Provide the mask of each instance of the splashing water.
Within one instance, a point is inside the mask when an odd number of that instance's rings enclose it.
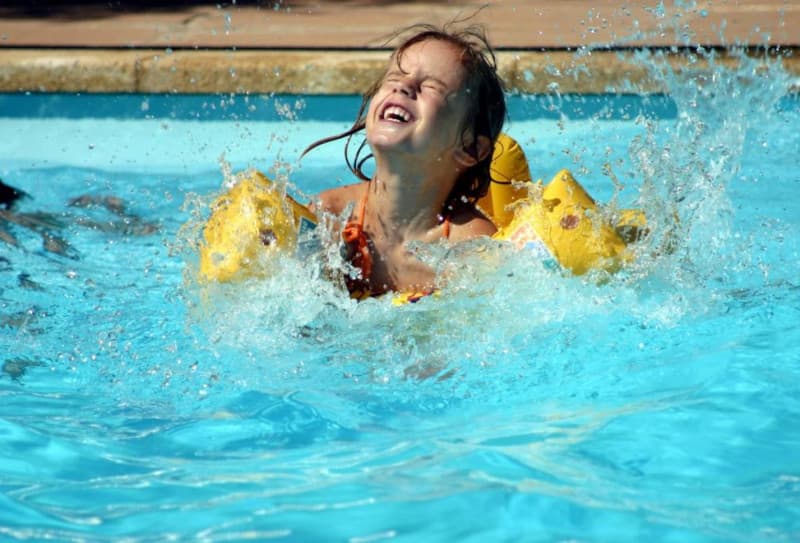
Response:
[[[738,235],[742,225],[737,224],[730,194],[742,180],[738,175],[749,135],[776,118],[779,102],[790,88],[790,78],[782,68],[779,58],[749,56],[742,50],[731,49],[725,53],[700,49],[690,56],[687,68],[674,70],[664,52],[640,53],[638,59],[666,89],[677,106],[677,122],[671,127],[649,124],[647,134],[634,140],[630,152],[643,178],[638,203],[647,213],[652,235],[639,249],[648,283],[654,279],[671,284],[676,296],[686,308],[710,307],[727,298],[731,288],[753,285],[754,274],[743,273],[752,259],[752,243]]]
[[[690,261],[698,261],[705,255],[715,255],[721,250],[730,229],[730,206],[726,189],[739,171],[747,133],[774,115],[779,101],[789,90],[790,78],[781,68],[779,58],[772,61],[751,57],[741,50],[728,50],[725,60],[736,63],[731,69],[718,62],[719,52],[699,49],[685,70],[674,71],[661,52],[640,54],[638,58],[654,72],[654,76],[663,81],[670,96],[677,104],[679,116],[675,127],[667,130],[661,142],[654,133],[646,142],[634,142],[633,150],[643,175],[643,206],[650,199],[656,200],[661,207],[670,208],[684,227],[683,240],[690,244]]]
[[[421,248],[422,256],[440,264],[445,286],[437,300],[397,310],[385,299],[355,304],[322,271],[338,258],[338,249],[329,245],[329,254],[312,256],[304,260],[282,257],[277,272],[268,279],[221,287],[210,300],[192,302],[201,310],[194,313],[209,342],[223,349],[216,356],[223,357],[237,351],[249,361],[246,371],[232,380],[264,387],[278,375],[287,388],[297,374],[301,381],[328,371],[326,380],[344,377],[369,385],[393,383],[407,392],[414,387],[400,386],[414,376],[440,377],[435,393],[461,394],[464,389],[484,402],[510,387],[504,378],[494,384],[495,371],[523,371],[544,342],[543,357],[558,356],[567,346],[543,338],[564,334],[566,322],[573,331],[569,346],[604,319],[619,320],[622,326],[678,327],[729,300],[729,291],[740,282],[749,257],[736,234],[729,188],[736,181],[748,132],[775,114],[776,105],[788,89],[789,79],[777,60],[751,57],[733,49],[721,59],[718,52],[698,49],[686,69],[675,70],[664,53],[639,53],[638,62],[649,67],[653,78],[663,83],[678,109],[676,121],[640,117],[636,122],[645,129],[629,146],[629,159],[641,179],[634,205],[646,211],[651,234],[637,246],[638,263],[615,277],[569,278],[543,266],[533,256],[487,246],[447,263],[449,249]],[[278,181],[294,192],[291,165],[277,163]],[[559,124],[568,132],[570,121],[562,115]],[[471,387],[474,380],[480,381],[484,396]],[[524,396],[527,384],[518,393]]]

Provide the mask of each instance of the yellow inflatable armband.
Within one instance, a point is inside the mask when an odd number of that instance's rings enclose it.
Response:
[[[599,215],[596,203],[566,169],[560,172],[543,188],[541,182],[532,183],[527,158],[517,142],[505,134],[501,134],[496,142],[491,167],[492,182],[488,194],[476,203],[480,210],[490,218],[498,229],[493,238],[512,242],[519,248],[534,250],[544,259],[552,259],[579,276],[592,269],[615,271],[632,258],[626,244],[637,241],[647,233],[645,216],[640,210],[621,210],[613,224]]]
[[[527,248],[535,250],[544,256],[547,252],[562,266],[579,276],[592,269],[602,269],[612,272],[633,259],[626,242],[614,226],[599,215],[596,203],[567,170],[562,170],[545,186],[539,191],[532,191],[527,200],[519,205],[512,221],[494,235],[495,239],[511,241],[519,248]],[[626,210],[621,217],[632,231],[640,231],[644,223],[644,214],[635,210]]]
[[[316,226],[316,219],[312,212],[286,194],[262,174],[256,171],[251,171],[239,176],[235,185],[228,192],[217,199],[212,206],[212,213],[205,226],[203,233],[204,241],[201,245],[199,272],[201,280],[225,282],[240,278],[262,276],[266,270],[265,266],[274,251],[295,250],[299,236]]]

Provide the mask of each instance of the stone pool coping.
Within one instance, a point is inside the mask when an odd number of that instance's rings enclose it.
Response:
[[[74,49],[0,48],[0,92],[164,93],[250,93],[347,94],[360,93],[382,74],[388,52],[369,50],[320,52],[309,50],[248,50]],[[636,61],[637,55],[654,54],[653,50],[548,50],[542,51],[507,50],[498,52],[499,70],[510,91],[529,93],[652,93],[664,91],[648,71],[645,63]],[[711,71],[709,60],[679,51],[671,52],[661,51],[664,62],[675,70]],[[774,62],[774,58],[758,48],[734,53],[724,50],[716,51],[715,64],[734,65],[739,62],[739,54],[755,55],[763,61]],[[795,78],[792,91],[800,90],[800,51],[795,48],[782,50],[791,54],[782,58],[784,69]]]

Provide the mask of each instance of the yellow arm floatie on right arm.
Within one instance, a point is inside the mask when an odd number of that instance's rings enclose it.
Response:
[[[235,185],[212,204],[212,213],[203,230],[203,240],[200,251],[200,280],[224,282],[251,277],[266,276],[269,260],[276,251],[292,250],[296,247],[298,234],[305,225],[316,225],[316,218],[313,213],[290,197],[260,172],[250,171],[239,176]]]

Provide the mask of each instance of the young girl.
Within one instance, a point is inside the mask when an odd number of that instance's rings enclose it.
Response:
[[[329,141],[352,135],[364,129],[375,167],[370,179],[362,171],[362,166],[369,157],[359,158],[363,143],[352,162],[345,149],[348,166],[363,182],[323,191],[318,197],[315,211],[341,215],[350,204],[356,204],[342,233],[348,260],[359,271],[345,281],[352,295],[359,298],[397,291],[429,292],[436,287],[433,270],[418,260],[409,249],[409,242],[434,242],[442,239],[458,242],[493,234],[496,228],[474,205],[487,190],[490,182],[489,171],[494,143],[501,131],[506,114],[503,85],[497,73],[494,55],[482,31],[475,28],[454,31],[419,24],[408,29],[413,33],[393,51],[386,73],[364,96],[358,117],[352,128],[343,134],[315,142],[306,151]]]

